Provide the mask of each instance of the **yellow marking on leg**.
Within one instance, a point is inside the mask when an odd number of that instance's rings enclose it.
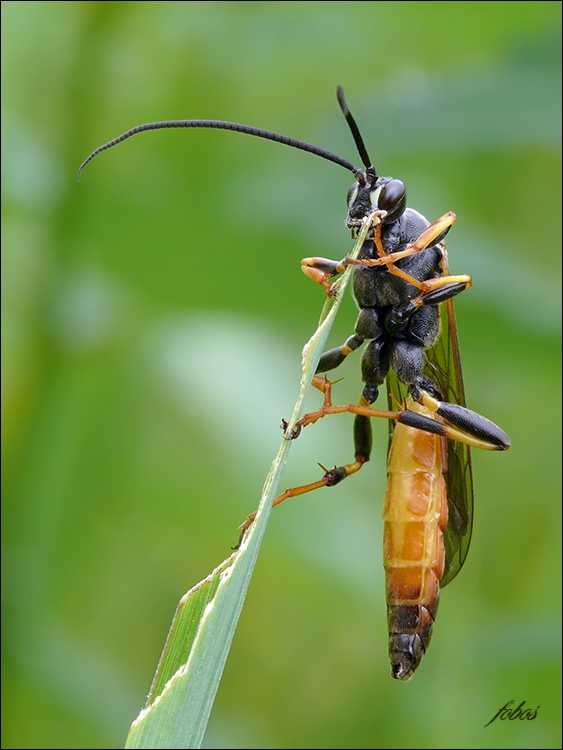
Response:
[[[457,283],[465,284],[467,288],[472,287],[472,278],[467,275],[460,275],[456,276],[445,276],[439,277],[422,282],[422,288],[423,294],[436,289],[441,288],[450,284],[459,284]]]

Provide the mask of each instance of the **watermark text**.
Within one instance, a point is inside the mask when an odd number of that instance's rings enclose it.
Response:
[[[512,704],[516,703],[514,700],[510,700],[505,704],[485,726],[485,727],[491,725],[498,717],[502,721],[508,719],[509,721],[520,720],[534,720],[540,707],[539,705],[534,709],[528,708],[524,708],[526,701],[522,701],[518,707],[512,709]]]

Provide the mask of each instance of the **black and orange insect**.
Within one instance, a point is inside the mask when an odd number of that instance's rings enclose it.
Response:
[[[333,486],[360,469],[370,458],[372,438],[370,417],[384,417],[390,420],[387,488],[384,506],[384,552],[391,669],[393,678],[409,680],[429,646],[441,588],[453,580],[466,560],[472,530],[473,500],[470,446],[493,450],[506,450],[511,443],[501,428],[466,407],[452,297],[471,286],[471,277],[450,275],[444,239],[457,217],[450,211],[431,224],[419,213],[406,205],[406,187],[400,180],[378,176],[340,86],[336,94],[363,163],[363,169],[322,148],[279,134],[235,123],[213,120],[187,120],[156,122],[138,126],[96,149],[81,165],[78,175],[97,154],[140,132],[165,128],[211,128],[237,131],[303,150],[340,165],[354,174],[355,181],[348,193],[347,225],[355,236],[366,220],[371,224],[357,260],[346,256],[341,262],[313,256],[302,261],[303,272],[323,286],[330,297],[336,293],[331,279],[354,264],[353,292],[360,311],[353,335],[342,345],[322,354],[313,383],[326,394],[321,409],[303,416],[286,438],[294,439],[304,427],[331,413],[354,412],[355,461],[326,471],[321,480],[288,490],[274,499],[274,504],[323,486]],[[361,364],[364,387],[358,405],[332,406],[331,383],[319,374],[333,370],[366,342]],[[385,380],[390,412],[372,408]],[[241,539],[256,515],[252,513],[242,525]]]

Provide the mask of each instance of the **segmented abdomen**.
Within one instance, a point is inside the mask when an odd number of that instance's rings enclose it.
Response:
[[[439,583],[444,571],[444,556],[443,531],[447,523],[448,512],[446,486],[443,475],[443,438],[400,424],[395,426],[388,459],[388,480],[384,508],[384,564],[386,572],[386,584],[391,671],[393,678],[407,680],[412,676],[429,645],[439,600]],[[408,399],[407,408],[429,417],[433,416],[427,409]]]

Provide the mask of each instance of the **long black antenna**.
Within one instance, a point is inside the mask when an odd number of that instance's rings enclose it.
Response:
[[[358,175],[361,171],[350,162],[324,149],[302,141],[273,132],[249,126],[226,121],[210,120],[175,120],[149,123],[132,128],[116,138],[95,149],[80,166],[77,176],[78,181],[84,168],[97,154],[114,146],[134,135],[147,130],[154,130],[166,128],[211,128],[235,131],[254,136],[278,142],[294,148],[306,151],[337,164]]]
[[[341,86],[337,86],[337,97],[339,104],[352,133],[358,152],[365,167],[368,175],[376,180],[378,175],[369,156],[358,127],[348,107],[345,99],[344,92]]]

